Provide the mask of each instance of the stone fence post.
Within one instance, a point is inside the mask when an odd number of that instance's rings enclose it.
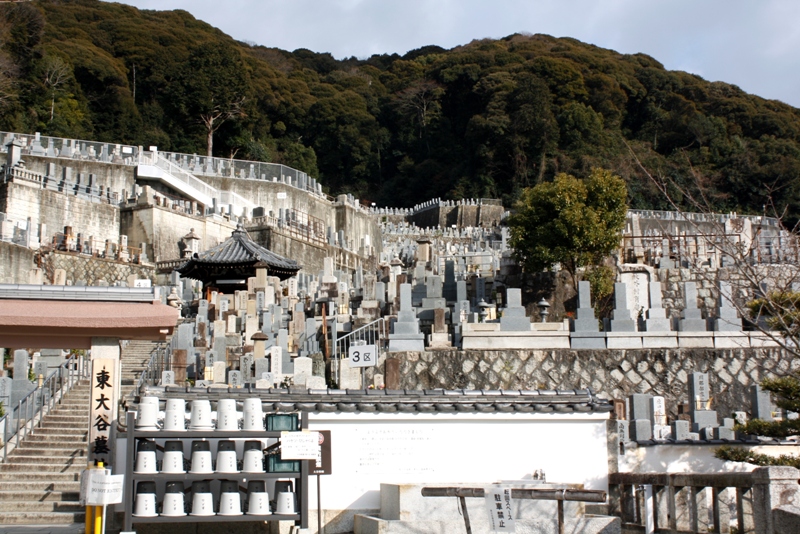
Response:
[[[800,507],[800,471],[792,467],[761,467],[753,470],[753,511],[756,534],[780,534],[776,527],[773,511],[780,507],[791,506]]]

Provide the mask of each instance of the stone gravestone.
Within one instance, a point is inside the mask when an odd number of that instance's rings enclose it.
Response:
[[[412,300],[412,289],[410,284],[401,284],[400,289],[400,309],[397,320],[394,324],[394,332],[389,335],[389,352],[410,351],[424,351],[424,335],[419,330],[419,325],[418,320],[411,304]]]
[[[751,397],[751,409],[752,417],[766,421],[773,421],[773,410],[770,393],[764,390],[758,385],[754,385],[750,387]]]
[[[507,305],[500,320],[500,331],[531,331],[531,321],[525,314],[525,309],[521,304],[521,289],[517,288],[509,288],[506,293],[507,301]]]
[[[625,283],[614,283],[615,307],[613,313],[613,317],[611,321],[611,332],[637,332],[636,323],[632,317],[631,310],[627,308],[627,287]]]
[[[259,358],[254,361],[254,375],[256,380],[261,380],[264,373],[270,373],[271,370],[270,365],[270,360],[267,358]]]
[[[175,383],[175,376],[173,371],[162,371],[161,384],[162,385],[174,385]]]
[[[240,370],[242,375],[242,379],[244,382],[248,382],[252,380],[253,376],[253,371],[254,357],[252,353],[247,353],[240,357]]]
[[[213,384],[221,384],[225,383],[226,379],[226,362],[222,361],[215,361],[213,367]]]
[[[232,370],[228,372],[227,382],[229,386],[237,388],[242,386],[243,382],[242,381],[242,374],[240,371]]]
[[[683,332],[701,332],[706,331],[706,321],[702,317],[702,312],[697,306],[697,290],[695,282],[685,282],[683,285],[684,289],[685,307],[681,314],[681,319],[679,322],[679,330]]]
[[[718,298],[717,316],[714,322],[714,327],[716,331],[727,332],[741,332],[743,328],[742,324],[742,320],[738,315],[737,311],[732,302],[732,295],[730,283],[725,281],[719,281],[718,286],[719,300]]]
[[[690,375],[689,386],[689,398],[690,412],[692,419],[692,432],[700,432],[706,429],[712,429],[718,426],[716,411],[707,409],[707,405],[710,400],[710,393],[709,378],[707,373],[694,372]]]
[[[302,388],[307,386],[308,379],[313,376],[312,367],[312,359],[308,357],[299,357],[294,359],[294,368],[293,383],[294,385]]]
[[[661,282],[651,282],[648,287],[649,291],[650,306],[647,312],[647,318],[645,321],[645,330],[649,332],[668,332],[671,330],[670,325],[670,321],[666,316],[666,311],[662,306]]]
[[[34,376],[37,380],[39,376],[46,378],[48,374],[48,363],[41,361],[36,361],[34,364]]]
[[[8,377],[0,377],[0,402],[2,402],[7,414],[10,403],[9,400],[11,396],[12,388],[12,379]]]
[[[13,406],[20,400],[26,396],[35,389],[35,384],[28,379],[29,366],[28,361],[29,356],[27,350],[15,350],[14,355],[14,362],[13,366],[14,374],[12,382],[11,394],[9,400],[9,406]]]
[[[598,319],[596,318],[594,309],[591,304],[591,289],[590,282],[586,281],[580,281],[578,289],[578,307],[576,311],[576,316],[571,325],[573,330],[570,334],[571,349],[606,349],[605,333],[600,333]]]

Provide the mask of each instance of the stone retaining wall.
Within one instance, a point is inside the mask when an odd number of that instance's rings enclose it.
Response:
[[[93,286],[105,284],[112,285],[118,281],[127,282],[128,276],[133,275],[140,279],[150,279],[155,285],[155,265],[142,265],[86,256],[65,252],[53,252],[44,257],[44,268],[46,275],[47,283],[53,283],[53,276],[56,269],[64,269],[66,273],[66,281],[74,286],[79,281],[83,281],[86,285]]]
[[[728,417],[734,411],[750,411],[749,388],[767,376],[776,376],[800,370],[800,359],[795,359],[780,349],[732,349],[726,350],[692,349],[578,351],[563,349],[559,350],[532,350],[470,351],[447,350],[398,353],[390,355],[399,360],[399,389],[490,389],[494,390],[547,389],[591,389],[604,398],[624,398],[633,393],[645,393],[665,396],[670,415],[676,416],[678,404],[687,401],[689,376],[692,371],[709,372],[714,406],[721,417]]]

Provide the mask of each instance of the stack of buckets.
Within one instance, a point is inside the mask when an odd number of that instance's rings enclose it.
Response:
[[[157,458],[158,446],[154,440],[140,439],[137,444],[134,474],[153,474],[160,473],[185,474],[187,466],[190,474],[237,473],[264,473],[264,443],[260,440],[246,440],[243,444],[243,457],[240,465],[237,456],[235,440],[219,440],[217,444],[216,461],[212,463],[211,442],[204,440],[191,441],[191,455],[188,467],[184,457],[184,443],[180,440],[165,440],[160,467]],[[240,431],[249,431],[265,431],[261,400],[256,398],[243,400],[243,411],[240,416],[234,399],[222,399],[218,401],[215,419],[209,400],[192,400],[188,430],[201,431],[217,430],[225,432]],[[237,480],[220,480],[219,498],[215,512],[211,481],[204,480],[191,483],[191,516],[237,516],[243,514],[243,505]],[[187,515],[186,489],[182,481],[166,481],[160,515],[166,517],[179,517]],[[133,515],[137,517],[154,517],[158,515],[156,481],[141,481],[137,484]],[[250,515],[271,515],[269,497],[265,480],[249,480],[247,486],[246,513]],[[160,426],[165,431],[176,432],[185,431],[187,417],[184,399],[168,399]],[[136,419],[136,431],[154,431],[159,429],[159,401],[157,397],[143,397]],[[292,515],[297,513],[296,501],[291,482],[276,482],[275,514]]]

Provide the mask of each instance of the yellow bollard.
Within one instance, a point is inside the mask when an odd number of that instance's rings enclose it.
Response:
[[[101,506],[94,506],[94,534],[102,534],[102,527],[103,515]],[[103,469],[104,464],[101,460],[97,465],[97,469]]]
[[[85,529],[85,534],[92,534],[93,514],[94,506],[86,505]],[[87,469],[91,469],[94,467],[90,461],[87,466]]]

